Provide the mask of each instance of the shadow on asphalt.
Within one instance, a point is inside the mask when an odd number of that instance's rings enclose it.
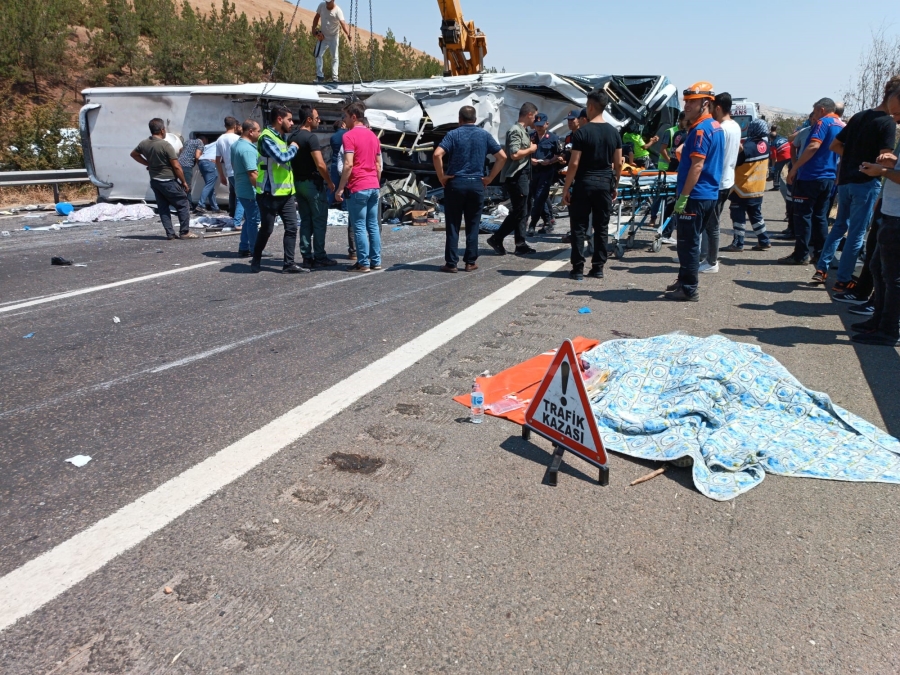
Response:
[[[785,294],[790,294],[796,291],[800,290],[821,292],[820,288],[805,281],[759,281],[753,280],[735,279],[734,283],[742,287],[757,291]]]
[[[799,317],[809,317],[822,318],[834,315],[834,313],[830,306],[819,303],[807,303],[796,300],[786,300],[773,302],[769,304],[761,304],[745,303],[737,305],[738,308],[759,311],[773,311],[784,316]]]
[[[800,326],[783,326],[772,328],[750,328],[746,329],[722,328],[719,332],[725,335],[739,337],[751,337],[762,343],[785,347],[793,347],[805,344],[833,345],[837,342],[846,342],[846,333],[830,330],[822,330],[812,329]],[[839,340],[842,336],[845,340]]]
[[[525,441],[519,436],[511,436],[500,444],[501,448],[512,454],[535,463],[543,467],[548,467],[553,454],[536,445]],[[565,459],[559,469],[561,473],[595,485],[600,481],[595,477],[589,476],[581,471],[569,465]]]
[[[632,274],[638,274],[640,275],[666,273],[671,274],[677,274],[680,268],[673,263],[665,264],[655,266],[647,266],[649,265],[632,267],[622,266],[614,266],[609,269],[616,271],[623,271]]]
[[[237,250],[225,250],[223,251],[206,251],[201,254],[207,257],[219,259],[237,259],[241,257],[238,254]]]
[[[567,294],[571,296],[586,296],[599,301],[616,303],[645,302],[661,300],[663,295],[664,289],[654,290],[635,289],[614,289],[593,291],[588,289],[573,291]]]

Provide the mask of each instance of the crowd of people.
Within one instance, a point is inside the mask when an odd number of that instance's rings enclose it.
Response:
[[[512,234],[515,255],[536,254],[527,241],[542,220],[541,234],[551,234],[556,226],[548,196],[561,167],[566,169],[561,202],[569,208],[571,280],[602,279],[608,256],[608,225],[623,170],[651,167],[650,148],[661,141],[657,170],[677,173],[674,197],[651,205],[652,217],[673,215],[661,238],[677,247],[678,278],[665,289],[665,299],[695,303],[700,297],[700,274],[719,272],[718,252],[743,253],[748,221],[756,239],[755,252],[772,248],[761,209],[768,176],[785,197],[788,228],[774,237],[794,241],[794,250],[777,262],[790,265],[816,265],[811,282],[824,285],[838,247],[844,246],[832,296],[868,319],[853,326],[857,343],[897,345],[900,340],[900,164],[895,125],[900,121],[900,75],[887,84],[880,106],[857,113],[845,124],[833,99],[817,100],[806,123],[785,139],[762,119],[752,119],[744,131],[731,117],[732,96],[714,92],[710,82],[698,82],[683,92],[684,109],[674,126],[648,139],[631,130],[622,134],[603,118],[610,99],[603,89],[589,92],[585,109],[568,114],[569,133],[563,141],[548,130],[548,118],[532,103],[523,104],[502,145],[478,124],[474,107],[461,107],[458,127],[446,134],[433,154],[436,176],[442,187],[446,223],[445,272],[459,271],[459,235],[465,220],[464,271],[478,270],[479,236],[486,187],[499,179],[510,200],[509,214],[486,242],[496,255],[506,255],[505,239]],[[229,187],[229,210],[241,226],[239,256],[250,258],[250,270],[257,273],[277,216],[283,221],[284,273],[300,273],[339,264],[325,253],[325,240],[329,203],[349,211],[348,249],[355,260],[348,270],[361,273],[381,269],[379,206],[382,165],[380,140],[368,127],[363,102],[348,104],[330,140],[331,160],[326,164],[318,136],[319,116],[312,106],[301,106],[296,120],[286,107],[272,108],[265,130],[256,121],[225,118],[226,132],[215,143],[187,142],[175,152],[161,119],[150,120],[151,135],[132,152],[133,159],[147,166],[167,238],[194,238],[189,229],[189,179],[194,166],[199,165],[205,184],[199,207],[217,209],[208,176]],[[734,232],[732,243],[719,248],[720,218],[727,202]],[[863,248],[865,260],[861,276],[852,276]],[[828,215],[835,199],[838,213],[830,233]],[[175,234],[170,209],[178,214],[181,230]],[[302,261],[294,262],[298,231]],[[586,249],[590,251],[590,268],[585,275]]]

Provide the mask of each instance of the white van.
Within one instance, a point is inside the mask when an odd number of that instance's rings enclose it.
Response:
[[[733,99],[731,113],[732,119],[738,123],[741,128],[742,133],[742,137],[746,137],[747,129],[752,120],[760,117],[758,104],[747,100],[746,98],[738,98]]]

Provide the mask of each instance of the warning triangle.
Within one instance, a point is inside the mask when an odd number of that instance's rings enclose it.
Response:
[[[559,349],[540,385],[525,415],[526,424],[538,433],[595,465],[603,468],[607,463],[607,458],[590,405],[577,357],[571,340],[566,340]]]

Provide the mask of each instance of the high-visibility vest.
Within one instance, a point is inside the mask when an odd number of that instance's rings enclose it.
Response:
[[[258,141],[259,162],[258,166],[257,193],[263,194],[265,186],[269,188],[268,192],[274,196],[289,196],[295,194],[293,174],[290,165],[282,165],[273,158],[266,155],[263,148],[263,139],[267,137],[273,140],[280,152],[287,152],[288,146],[282,138],[268,127],[261,132]]]

